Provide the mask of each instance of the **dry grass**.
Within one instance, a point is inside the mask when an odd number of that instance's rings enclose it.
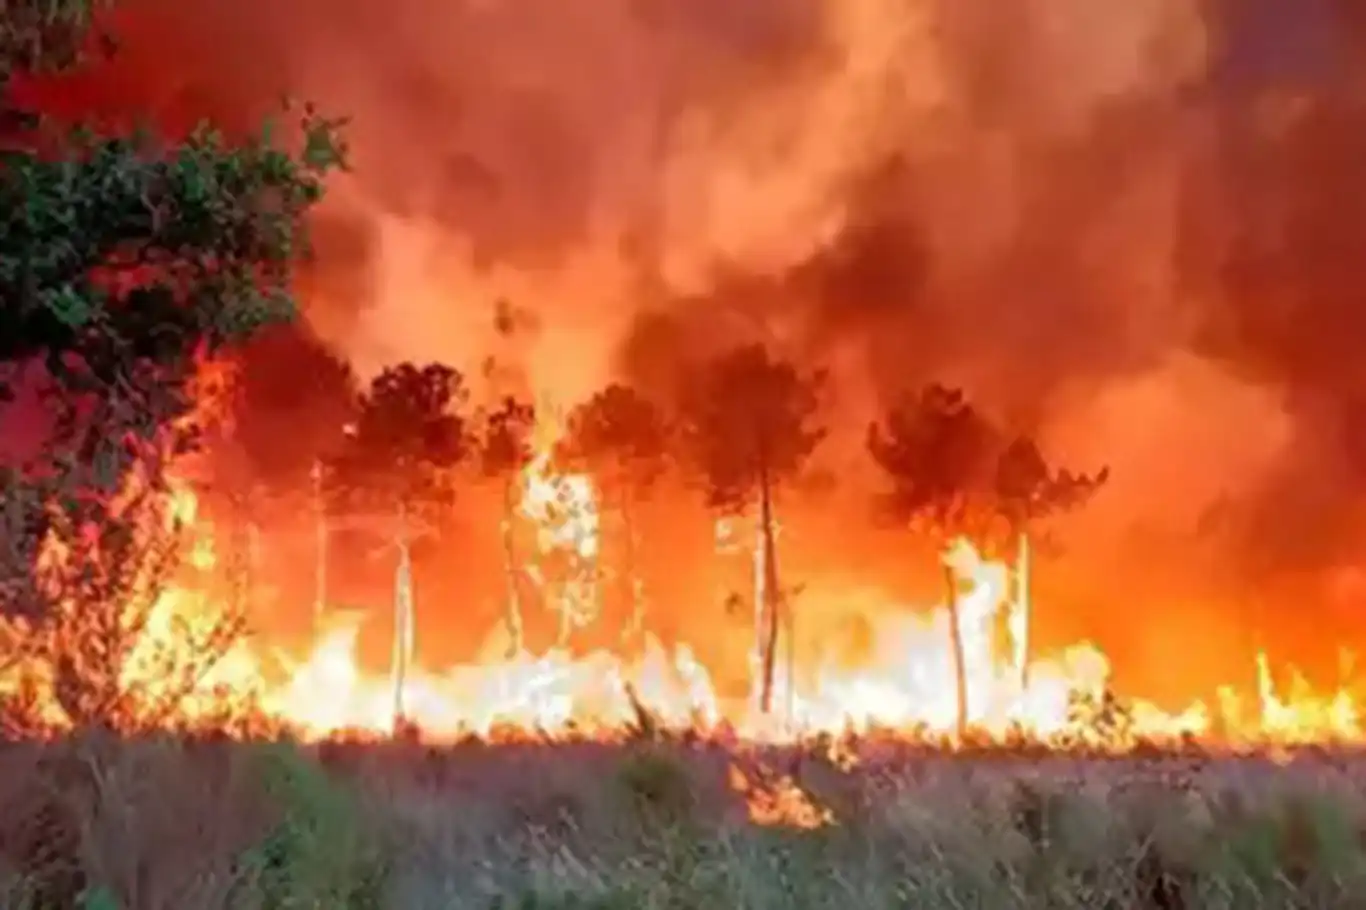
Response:
[[[1113,760],[993,754],[952,757],[886,746],[870,748],[859,768],[845,772],[819,756],[778,751],[740,756],[710,745],[465,746],[435,751],[411,745],[296,747],[171,740],[127,742],[90,737],[56,746],[0,746],[0,906],[202,910],[225,908],[472,908],[669,908],[1045,908],[1207,908],[1366,907],[1366,760],[1340,753],[1303,754],[1290,763],[1187,755]],[[811,831],[756,826],[726,779],[737,761],[753,775],[763,768],[791,773],[836,818],[833,826]]]

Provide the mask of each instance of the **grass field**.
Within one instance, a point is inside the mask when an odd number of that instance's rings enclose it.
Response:
[[[0,869],[8,895],[1,906],[157,910],[225,908],[478,908],[718,910],[722,908],[1115,908],[1366,908],[1366,757],[1319,750],[1279,761],[1194,754],[1117,758],[990,752],[954,756],[887,743],[865,746],[855,768],[815,750],[737,751],[710,744],[663,743],[425,747],[404,744],[297,747],[165,739],[130,742],[92,738],[56,745],[0,746]],[[763,815],[794,803],[796,786],[808,796],[803,814],[786,816],[818,827],[766,824]]]

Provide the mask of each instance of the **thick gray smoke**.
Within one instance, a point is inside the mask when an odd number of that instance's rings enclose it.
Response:
[[[1143,554],[1254,582],[1287,567],[1334,565],[1355,542],[1366,452],[1366,362],[1358,358],[1366,319],[1359,269],[1366,260],[1366,19],[1355,0],[1127,0],[752,0],[389,0],[139,0],[129,17],[126,87],[183,105],[261,111],[284,89],[354,117],[355,173],[337,185],[320,225],[322,259],[308,286],[310,320],[363,370],[405,356],[473,363],[495,344],[494,311],[502,300],[532,315],[518,349],[538,383],[577,396],[619,369],[664,384],[677,364],[730,338],[762,332],[798,355],[833,366],[857,424],[900,389],[933,377],[962,384],[1006,419],[1042,435],[1061,458],[1082,466],[1111,463],[1115,485],[1085,518],[1092,546]]]

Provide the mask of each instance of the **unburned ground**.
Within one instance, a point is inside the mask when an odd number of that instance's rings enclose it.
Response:
[[[15,743],[0,747],[0,872],[4,878],[3,907],[192,910],[215,908],[578,908],[993,908],[1221,908],[1366,906],[1366,758],[1324,749],[1286,757],[1219,757],[1195,753],[1112,758],[988,751],[956,756],[882,742],[833,758],[830,748],[756,750],[702,743],[464,745],[432,749],[409,743],[294,745],[166,738],[127,740],[93,735],[54,744]]]

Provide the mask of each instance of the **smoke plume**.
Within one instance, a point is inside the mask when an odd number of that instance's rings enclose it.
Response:
[[[1104,566],[1142,557],[1255,587],[1281,574],[1338,565],[1362,539],[1358,504],[1366,475],[1366,303],[1357,271],[1366,258],[1366,22],[1351,0],[1129,0],[752,0],[389,0],[136,0],[126,13],[124,56],[100,80],[102,98],[249,122],[287,92],[352,117],[354,173],[338,181],[318,222],[320,259],[304,286],[309,321],[363,372],[400,357],[474,363],[499,345],[495,314],[505,305],[530,315],[515,352],[537,383],[573,399],[620,370],[651,384],[730,339],[763,334],[794,355],[834,368],[848,414],[868,416],[901,390],[932,378],[958,383],[1015,427],[1040,434],[1059,458],[1082,468],[1111,464],[1115,484],[1083,518],[1078,550]]]

